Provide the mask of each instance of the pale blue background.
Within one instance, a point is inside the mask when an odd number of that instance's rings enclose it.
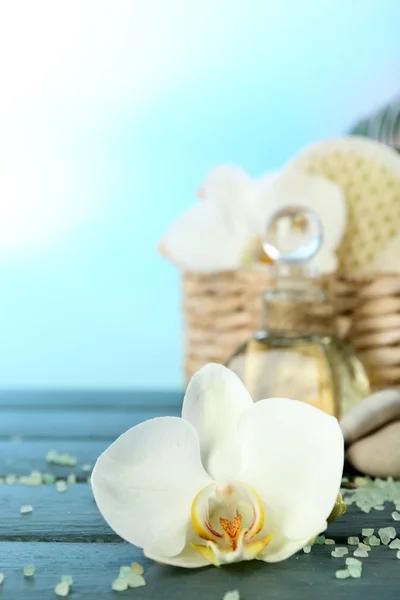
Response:
[[[50,2],[13,0],[0,7],[0,133],[0,387],[178,387],[181,382],[181,340],[178,272],[156,255],[155,248],[167,225],[194,200],[194,192],[207,170],[218,162],[235,162],[254,175],[279,166],[301,147],[311,141],[344,132],[355,119],[392,97],[400,89],[400,3],[396,0],[180,0],[127,0]]]

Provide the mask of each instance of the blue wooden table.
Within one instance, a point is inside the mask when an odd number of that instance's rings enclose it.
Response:
[[[180,393],[87,392],[1,392],[0,397],[0,571],[5,577],[0,589],[0,600],[44,600],[57,598],[54,589],[62,575],[71,575],[74,581],[69,597],[75,600],[94,600],[124,598],[168,600],[221,600],[228,590],[238,589],[242,600],[292,599],[317,600],[336,600],[343,594],[354,600],[394,600],[400,597],[400,562],[393,551],[386,547],[375,548],[364,562],[362,578],[342,581],[335,579],[335,571],[344,567],[344,560],[331,557],[332,546],[314,546],[310,554],[301,553],[282,563],[269,565],[255,561],[217,569],[213,567],[192,571],[158,565],[144,558],[139,550],[122,541],[104,522],[95,505],[88,480],[90,470],[99,454],[121,433],[138,422],[158,415],[180,415]],[[362,513],[351,505],[347,514],[331,526],[327,534],[340,545],[345,545],[349,536],[360,536],[362,528],[395,525],[390,516],[393,508],[388,506],[381,512]],[[146,587],[117,592],[111,591],[111,584],[118,574],[119,567],[137,561],[145,567]],[[31,486],[22,478],[33,471],[52,475],[57,479],[76,479],[76,483],[69,483],[66,492],[58,492],[54,483]],[[50,450],[76,457],[76,466],[48,464],[46,456]],[[23,566],[34,563],[36,570],[32,578],[24,578]],[[33,513],[22,515],[19,509],[23,505],[32,505]]]

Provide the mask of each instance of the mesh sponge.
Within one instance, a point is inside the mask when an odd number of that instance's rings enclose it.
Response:
[[[337,251],[339,271],[347,273],[363,270],[400,234],[400,157],[395,151],[383,144],[358,136],[348,136],[315,143],[305,148],[288,163],[287,168],[301,169],[311,174],[317,174],[332,180],[343,189],[346,197],[348,213],[347,226],[340,246]]]

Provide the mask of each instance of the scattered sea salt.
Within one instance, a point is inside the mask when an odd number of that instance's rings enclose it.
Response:
[[[367,551],[358,548],[358,549],[355,550],[353,554],[354,557],[362,558],[366,558],[369,556]]]
[[[118,578],[114,580],[112,584],[112,590],[122,592],[120,591],[125,591],[129,588],[128,583],[125,579],[119,578]]]
[[[70,485],[76,484],[77,480],[76,475],[74,473],[70,473],[67,477],[67,484]]]
[[[311,546],[305,546],[304,548],[303,546],[303,551],[304,553],[309,554],[311,551]]]
[[[77,462],[76,457],[66,454],[68,453],[60,454],[53,450],[46,453],[46,460],[48,464],[54,464],[62,466],[72,466],[70,467],[76,466]]]
[[[327,538],[324,540],[324,544],[327,545],[334,545],[335,543],[335,541],[333,539]]]
[[[1,586],[4,580],[4,576],[5,577],[3,573],[0,573],[0,584]]]
[[[25,565],[23,569],[24,575],[26,577],[31,577],[34,575],[35,571],[35,566],[33,565]]]
[[[334,551],[331,552],[331,556],[332,556],[336,558],[341,558],[347,554],[348,554],[348,549],[344,547],[336,547]]]
[[[357,565],[362,566],[362,561],[358,560],[357,559],[352,557],[348,557],[347,559],[346,557],[346,565]]]
[[[55,591],[56,595],[63,597],[67,597],[69,593],[69,586],[68,584],[64,582],[61,582],[57,584],[54,591]]]
[[[362,529],[362,535],[368,537],[373,535],[374,533],[374,529],[372,528],[366,528]]]
[[[22,505],[20,508],[20,513],[23,514],[27,514],[32,513],[33,509],[34,508],[30,505]]]
[[[223,597],[223,600],[240,600],[240,594],[238,590],[233,590],[225,593]]]
[[[131,566],[121,566],[119,570],[119,575],[118,579],[126,581],[128,586],[132,588],[141,587],[146,585],[146,581],[143,576],[144,570],[142,566],[133,562]]]
[[[396,511],[394,511],[391,516],[392,516],[393,520],[396,521],[400,521],[400,513]]]
[[[396,538],[389,544],[389,548],[391,549],[395,549],[400,550],[400,539]]]
[[[55,484],[57,491],[61,493],[67,491],[68,488],[65,480],[57,480]]]
[[[379,546],[380,544],[380,539],[376,536],[371,536],[369,539],[369,544],[371,547],[374,546]]]
[[[143,566],[138,563],[132,563],[131,568],[132,571],[138,575],[142,575],[144,574],[144,570]]]
[[[89,464],[84,464],[83,466],[82,464],[82,469],[84,472],[88,472],[92,470],[92,466]]]
[[[381,540],[382,544],[387,545],[389,544],[391,539],[395,538],[396,534],[396,530],[392,527],[386,527],[384,528],[380,528],[378,532],[379,536]]]
[[[130,569],[130,573],[125,575],[124,578],[130,588],[134,588],[141,587],[146,585],[146,581],[143,576],[135,573],[131,570]]]
[[[337,570],[335,574],[336,578],[341,579],[345,579],[349,577],[350,577],[350,573],[348,569],[344,569],[340,570]]]
[[[361,576],[362,570],[362,566],[360,565],[350,564],[348,567],[348,569],[352,578],[360,578]]]
[[[364,477],[358,476],[359,477],[355,477],[354,482],[358,487],[364,487],[370,484],[371,480],[368,480],[370,479]]]
[[[119,570],[119,576],[120,578],[124,578],[127,573],[128,575],[131,571],[131,567],[129,566],[121,566]]]
[[[383,506],[385,505],[379,505],[372,507],[375,509],[373,510],[379,511],[383,511],[385,507]]]
[[[44,473],[42,477],[43,483],[46,484],[51,484],[55,483],[56,478],[55,477],[53,474],[49,473]]]
[[[358,537],[349,537],[347,541],[349,545],[358,545],[360,541]]]
[[[17,478],[16,475],[12,474],[7,474],[5,478],[5,482],[7,485],[11,485],[16,483],[17,482]]]
[[[71,575],[62,575],[61,577],[61,581],[62,583],[66,583],[68,586],[72,586],[73,582],[73,579]]]
[[[314,543],[316,545],[320,545],[324,544],[325,538],[324,534],[319,536],[318,535]]]
[[[371,551],[371,547],[367,544],[362,542],[360,542],[358,546],[359,549],[362,550]]]

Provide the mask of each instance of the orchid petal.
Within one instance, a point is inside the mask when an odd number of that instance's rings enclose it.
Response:
[[[198,202],[181,215],[170,227],[166,233],[161,243],[163,255],[182,269],[204,272],[231,270],[237,269],[240,265],[244,249],[251,233],[245,220],[240,218],[233,219],[230,213],[222,206],[217,203],[209,202]]]
[[[177,556],[166,556],[159,553],[153,553],[149,551],[145,551],[145,555],[149,558],[159,563],[174,566],[188,568],[198,568],[211,565],[210,560],[205,558],[190,545],[186,544],[182,551]]]
[[[210,480],[201,463],[199,442],[196,430],[189,422],[173,417],[163,417],[150,420],[135,426],[117,439],[98,459],[91,478],[93,491],[99,510],[112,529],[124,539],[137,546],[144,548],[145,552],[169,556],[178,555],[184,548],[191,517],[191,504],[198,491],[209,484]]]
[[[340,486],[344,457],[344,448],[343,437],[337,420],[316,408],[303,402],[281,398],[271,398],[257,403],[242,415],[239,427],[239,436],[242,447],[242,470],[239,477],[256,490],[266,507],[266,514],[270,513],[275,540],[266,550],[266,554],[273,551],[281,536],[303,544],[326,528],[328,518],[335,503]],[[281,547],[278,552],[285,553]]]
[[[247,214],[247,198],[253,183],[253,181],[244,170],[236,166],[227,164],[229,165],[219,165],[213,168],[207,175],[200,188],[201,192],[200,196],[205,200],[217,203],[226,210],[233,216],[239,216],[245,219]]]
[[[200,369],[192,378],[187,388],[182,409],[182,417],[195,427],[199,436],[202,460],[205,468],[212,478],[222,483],[227,482],[236,474],[240,467],[240,449],[237,442],[238,426],[239,419],[246,410],[253,406],[252,398],[237,375],[222,365],[210,363]]]

